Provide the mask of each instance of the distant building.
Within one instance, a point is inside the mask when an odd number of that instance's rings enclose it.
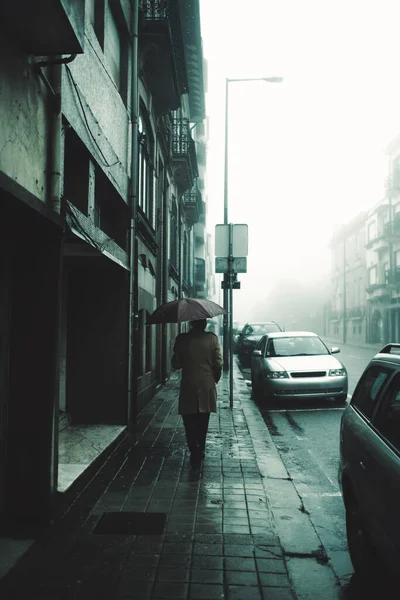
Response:
[[[386,183],[386,189],[385,198],[374,207],[369,213],[366,225],[367,229],[366,250],[367,285],[366,290],[367,294],[369,322],[368,341],[373,343],[396,342],[400,341],[400,137],[396,137],[389,145],[387,149],[388,163],[388,177]]]
[[[367,306],[365,288],[366,264],[365,236],[367,213],[362,213],[350,222],[337,229],[330,241],[330,246],[332,253],[331,280],[331,288],[330,299],[326,307],[326,328],[325,335],[345,342],[365,342],[367,335]]]

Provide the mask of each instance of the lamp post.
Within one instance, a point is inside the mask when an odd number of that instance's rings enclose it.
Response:
[[[264,81],[270,83],[279,83],[283,81],[283,77],[259,77],[257,78],[226,78],[225,95],[225,137],[224,150],[225,154],[224,169],[224,224],[228,226],[228,141],[229,107],[229,84],[236,82],[243,82]],[[232,337],[232,322],[233,316],[231,313],[231,329],[229,332],[228,317],[228,312],[232,312],[232,305],[230,306],[227,274],[224,274],[223,307],[227,310],[223,318],[223,349],[224,371],[232,370],[232,359],[230,362],[228,356],[229,350],[232,355],[232,344],[229,344],[229,333]]]

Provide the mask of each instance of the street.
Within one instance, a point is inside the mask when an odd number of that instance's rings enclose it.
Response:
[[[337,578],[340,582],[345,598],[353,598],[369,597],[361,582],[353,574],[353,570],[347,548],[345,520],[345,512],[337,477],[339,445],[339,428],[343,409],[334,407],[327,403],[320,405],[305,404],[293,405],[267,410],[260,403],[259,408],[302,503],[302,509],[308,516]],[[375,349],[370,349],[339,345],[341,351],[338,357],[347,368],[349,379],[349,397],[353,393],[356,383],[369,361],[376,353]],[[250,387],[250,370],[241,371]],[[382,592],[382,583],[376,583]]]

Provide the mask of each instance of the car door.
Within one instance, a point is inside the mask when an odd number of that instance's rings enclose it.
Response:
[[[382,496],[381,490],[378,489],[379,471],[377,467],[377,460],[376,451],[379,438],[372,421],[378,405],[394,372],[393,368],[384,364],[375,363],[368,367],[362,376],[357,385],[349,407],[343,414],[341,429],[341,453],[345,466],[345,471],[358,504],[361,508],[363,514],[368,516],[368,528],[379,533]]]
[[[255,350],[261,351],[261,356],[251,356],[251,369],[253,381],[258,381],[260,371],[263,360],[264,360],[266,344],[267,336],[263,336],[256,345]]]
[[[377,434],[369,450],[367,467],[371,479],[371,483],[376,489],[374,495],[376,502],[375,512],[379,523],[381,539],[387,546],[387,552],[389,560],[397,564],[400,557],[400,427],[400,373],[396,373],[391,380],[383,397],[377,408],[373,418],[372,424]]]

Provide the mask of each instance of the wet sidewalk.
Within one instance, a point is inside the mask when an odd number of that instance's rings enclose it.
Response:
[[[38,541],[0,583],[0,599],[5,600],[114,600],[167,599],[285,600],[308,596],[296,595],[288,573],[286,556],[276,532],[268,493],[275,480],[285,480],[286,473],[263,420],[236,365],[234,379],[234,410],[230,411],[227,376],[220,381],[218,414],[211,416],[204,463],[199,471],[190,468],[182,421],[177,412],[179,377],[176,373],[157,393],[136,427],[136,443],[127,453],[122,465],[88,515],[73,527],[59,528]]]

